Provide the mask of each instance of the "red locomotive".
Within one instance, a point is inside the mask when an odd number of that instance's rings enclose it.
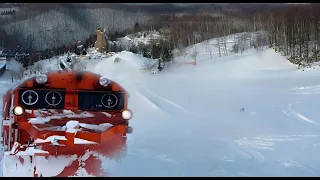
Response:
[[[90,72],[62,71],[39,75],[26,80],[8,91],[3,98],[3,114],[2,137],[2,144],[4,148],[3,167],[3,176],[75,176],[80,176],[80,174],[87,176],[102,176],[103,171],[101,167],[101,157],[113,158],[118,157],[125,148],[126,140],[126,134],[132,132],[132,128],[129,125],[129,121],[132,117],[132,111],[128,109],[128,94],[126,90],[115,82],[106,78]],[[19,165],[23,166],[24,170],[17,168]],[[28,166],[29,170],[24,169]]]

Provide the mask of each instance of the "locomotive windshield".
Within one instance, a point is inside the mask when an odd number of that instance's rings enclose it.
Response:
[[[79,92],[78,95],[78,105],[79,109],[88,110],[120,110],[124,108],[124,93],[117,93],[91,92]]]
[[[63,90],[19,90],[19,104],[23,105],[25,108],[30,109],[43,109],[41,108],[50,109],[62,109],[64,108],[65,100],[65,91]]]
[[[55,90],[31,90],[25,89],[27,90],[19,90],[19,104],[23,106],[27,109],[65,109],[65,99],[66,91],[59,89],[60,90],[53,89]],[[78,106],[79,110],[120,110],[124,108],[124,93],[118,92],[97,92],[81,91],[77,93],[78,101]]]

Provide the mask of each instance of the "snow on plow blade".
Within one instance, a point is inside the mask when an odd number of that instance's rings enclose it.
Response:
[[[2,143],[4,148],[3,167],[3,176],[43,176],[47,177],[84,176],[95,176],[108,175],[101,169],[101,163],[102,159],[107,158],[111,159],[120,157],[126,145],[126,134],[131,133],[133,129],[129,126],[129,120],[132,116],[132,112],[127,109],[128,103],[128,95],[126,91],[116,83],[108,79],[89,72],[79,72],[70,71],[51,73],[29,79],[7,92],[3,99],[5,114],[4,112],[2,131]]]

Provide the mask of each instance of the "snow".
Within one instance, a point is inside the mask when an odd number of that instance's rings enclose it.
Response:
[[[319,133],[320,126],[319,113],[320,72],[319,68],[303,71],[299,70],[283,57],[272,50],[267,48],[261,51],[249,49],[242,54],[236,54],[229,52],[227,56],[219,57],[217,47],[211,46],[213,59],[206,50],[205,43],[196,44],[199,53],[196,66],[188,64],[193,61],[189,55],[176,57],[175,63],[158,74],[151,74],[141,70],[145,63],[152,63],[150,59],[125,51],[108,58],[101,58],[86,61],[87,70],[103,75],[117,82],[130,93],[129,106],[134,115],[129,124],[135,129],[134,133],[127,135],[127,151],[124,151],[120,161],[113,159],[103,158],[103,168],[112,176],[252,176],[320,176],[319,152],[320,148]],[[227,50],[232,46],[233,38],[229,38]],[[123,59],[120,63],[112,63],[116,57]],[[62,171],[52,168],[45,170],[45,165],[41,171]],[[83,170],[79,168],[79,175],[87,176]],[[99,129],[88,125],[80,123],[78,125]],[[188,47],[185,51],[192,52],[192,47]],[[18,167],[23,171],[27,172],[27,168]],[[64,165],[70,162],[65,158]],[[209,41],[215,43],[215,38]],[[3,81],[4,87],[8,84]],[[58,166],[49,164],[52,167]]]
[[[70,176],[73,177],[96,177],[94,176],[90,174],[89,175],[85,168],[79,167],[79,168],[76,172],[77,176]]]
[[[31,177],[34,175],[34,171],[33,166],[34,168],[34,163],[31,163],[30,158],[30,156],[22,156],[20,157],[24,160],[24,164],[21,163],[19,159],[15,156],[4,155],[3,158],[2,165],[2,169],[3,177]],[[17,173],[17,170],[19,170],[19,173]]]
[[[55,140],[67,140],[65,136],[62,136],[55,135],[47,137],[45,140],[39,138],[34,141],[35,144],[40,143],[49,142],[53,142]]]
[[[150,44],[150,43],[152,39],[157,39],[162,37],[158,31],[152,30],[154,31],[148,31],[140,32],[133,34],[131,34],[121,38],[118,38],[116,42],[118,46],[120,46],[124,48],[129,49],[131,45],[139,46],[137,45],[142,44],[146,45]],[[147,36],[144,36],[145,35]]]
[[[6,62],[8,61],[4,60],[0,60],[0,68],[1,68],[6,65]]]
[[[86,111],[82,111],[81,113],[77,114],[73,112],[70,110],[64,110],[63,113],[59,114],[60,113],[55,113],[55,114],[50,116],[44,117],[42,113],[44,113],[44,111],[40,110],[35,110],[34,113],[37,117],[35,118],[29,118],[28,121],[33,124],[43,124],[47,122],[51,121],[51,119],[61,119],[65,117],[72,118],[81,118],[94,117],[94,115]],[[32,111],[28,110],[25,111],[30,114],[32,113]],[[54,110],[48,110],[54,113]]]
[[[130,92],[129,108],[133,110],[134,116],[130,124],[136,131],[128,136],[128,150],[120,162],[104,161],[104,166],[112,176],[320,176],[318,159],[319,143],[318,123],[318,105],[316,93],[320,73],[317,69],[306,72],[298,71],[295,66],[271,49],[266,49],[259,52],[252,50],[245,51],[243,55],[237,54],[231,54],[218,58],[217,50],[213,51],[213,60],[207,52],[203,44],[199,43],[197,49],[199,53],[196,67],[185,63],[193,60],[189,57],[177,57],[176,63],[171,67],[156,75],[150,75],[126,66],[113,66],[106,61],[101,61],[90,70],[107,76],[123,85]],[[291,108],[296,112],[291,112],[292,117],[283,114],[282,110],[286,110],[291,102]],[[309,91],[307,95],[293,94],[298,91]],[[315,87],[308,90],[291,89],[299,87]],[[245,108],[245,112],[240,112],[240,108]],[[128,57],[124,58],[120,55],[125,61]],[[131,57],[136,60],[139,58]]]
[[[65,116],[69,118],[83,118],[94,117],[94,115],[88,112],[84,111],[85,112],[81,112],[80,114],[71,113],[73,114],[66,114]]]
[[[98,157],[98,159],[101,159],[100,154],[94,151],[91,151],[87,150],[84,155],[78,158],[79,161],[81,165],[76,172],[76,175],[71,177],[94,177],[94,176],[88,173],[83,167],[85,164],[84,160],[85,161],[92,155],[96,157]]]
[[[75,133],[78,125],[79,125],[79,122],[77,121],[71,121],[73,120],[69,121],[66,123],[66,132],[73,133]]]
[[[24,151],[20,151],[14,155],[19,156],[32,156],[36,154],[48,154],[49,152],[38,149],[34,149],[34,147],[29,147]]]
[[[48,142],[52,142],[53,144],[57,144],[58,146],[57,140],[67,140],[65,136],[64,136],[53,135],[48,137],[44,140],[39,138],[34,141],[35,144],[43,143]],[[74,138],[74,144],[98,144],[95,142],[89,141],[82,139],[78,138]]]
[[[52,119],[56,119],[61,117],[58,116],[49,116],[47,117],[43,118],[45,117],[30,118],[27,120],[32,124],[45,124],[45,123],[50,121]]]
[[[113,126],[113,125],[109,123],[105,123],[97,125],[87,124],[83,123],[79,123],[79,126],[82,127],[93,130],[100,131],[102,132],[107,130]]]
[[[55,156],[50,156],[47,158],[40,156],[36,158],[36,163],[40,165],[37,166],[36,172],[38,175],[38,176],[42,175],[43,177],[47,177],[56,176],[56,175],[61,173],[65,167],[69,166],[74,161],[77,159],[77,155],[72,155],[70,156],[61,156],[53,157]]]
[[[86,140],[78,138],[75,138],[74,140],[74,144],[98,144],[98,143]]]
[[[111,117],[112,115],[106,112],[100,112],[106,115],[106,117]]]

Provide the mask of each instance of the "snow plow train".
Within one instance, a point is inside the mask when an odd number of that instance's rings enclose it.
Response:
[[[132,117],[132,111],[128,109],[128,94],[126,90],[115,82],[106,78],[90,72],[62,71],[39,75],[26,80],[10,90],[3,96],[3,121],[1,133],[2,135],[1,141],[3,146],[2,173],[4,177],[13,176],[56,177],[75,176],[104,176],[108,175],[102,168],[102,160],[107,158],[109,159],[120,158],[126,147],[126,134],[131,133],[133,129],[129,126],[129,122]]]

